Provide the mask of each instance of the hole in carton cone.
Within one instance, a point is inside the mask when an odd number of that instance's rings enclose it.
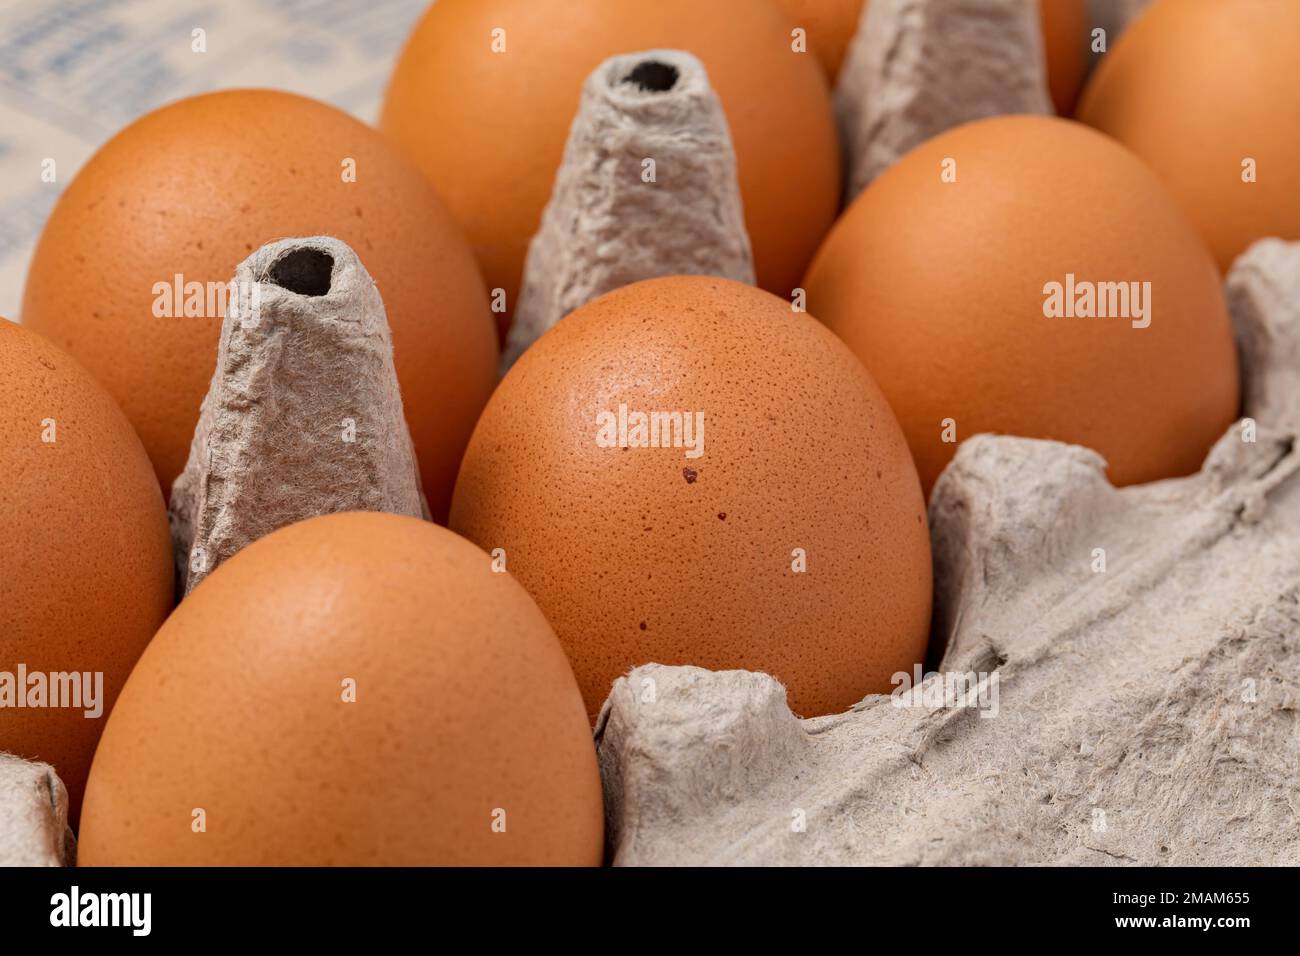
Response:
[[[326,252],[312,248],[299,248],[284,254],[273,263],[269,272],[270,281],[289,291],[306,296],[324,296],[330,292],[334,258]]]
[[[656,61],[649,60],[640,62],[623,78],[622,82],[636,84],[644,92],[665,92],[673,88],[679,77],[679,70],[671,65]]]

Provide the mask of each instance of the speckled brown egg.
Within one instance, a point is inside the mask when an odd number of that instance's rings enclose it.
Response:
[[[1210,246],[1221,271],[1227,272],[1235,258],[1258,238],[1300,239],[1300,80],[1296,80],[1300,53],[1300,3],[1295,0],[1157,0],[1133,22],[1099,65],[1080,104],[1079,119],[1119,140],[1148,164],[1180,202]]]
[[[1070,115],[1084,77],[1087,43],[1087,29],[1084,0],[1040,0],[1039,6],[1050,93],[1058,114]],[[832,82],[837,78],[851,42],[858,29],[867,0],[774,0],[794,25],[802,26],[806,33],[808,51],[817,57]]]
[[[927,493],[962,441],[982,431],[1056,440],[1091,447],[1105,456],[1113,483],[1132,484],[1191,473],[1235,418],[1239,398],[1235,347],[1218,271],[1190,221],[1148,168],[1120,145],[1079,123],[1050,117],[1011,116],[966,123],[915,148],[866,188],[833,229],[806,278],[808,309],[838,334],[876,377],[903,425]]]
[[[766,292],[724,279],[674,277],[641,282],[604,295],[568,316],[532,346],[502,382],[475,430],[457,484],[450,525],[487,550],[496,549],[541,606],[570,656],[589,714],[595,715],[615,678],[643,662],[764,670],[785,683],[793,709],[805,716],[843,710],[871,692],[889,691],[891,675],[920,661],[925,648],[932,589],[926,514],[915,470],[895,418],[869,374],[842,344],[814,319]]]
[[[789,23],[770,0],[605,0],[577,3],[566,0],[437,0],[417,24],[397,64],[386,95],[379,126],[433,181],[470,237],[490,288],[503,288],[513,310],[525,256],[550,196],[585,78],[608,56],[653,49],[684,49],[701,59],[724,109],[737,158],[737,174],[759,285],[787,297],[836,215],[841,191],[839,148],[826,81],[814,57],[792,51]]]
[[[259,540],[222,565],[179,605],[133,671],[95,756],[80,835],[79,862],[84,865],[595,865],[601,861],[603,837],[602,795],[593,742],[573,674],[549,625],[522,587],[469,542],[427,521],[385,514],[344,512],[291,525]]]
[[[172,606],[173,581],[167,517],[159,489],[141,443],[117,405],[76,361],[39,335],[0,318],[0,652],[0,750],[52,764],[67,787],[74,821],[79,811],[87,773],[107,715],[131,668]]]
[[[230,282],[237,264],[267,241],[294,236],[331,235],[351,244],[378,285],[392,330],[395,364],[426,493],[435,517],[444,516],[461,455],[478,414],[496,382],[496,342],[486,292],[464,236],[426,181],[371,128],[326,104],[284,93],[244,89],[185,99],[149,114],[116,135],[88,162],[62,195],[41,237],[27,280],[22,320],[74,354],[119,402],[145,444],[165,493],[184,466],[201,402],[215,365],[221,311],[187,316],[174,300],[169,315],[156,284]]]

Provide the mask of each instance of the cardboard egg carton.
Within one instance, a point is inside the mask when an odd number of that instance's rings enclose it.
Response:
[[[848,197],[850,201],[877,176],[913,147],[957,125],[984,117],[1017,113],[1053,115],[1038,6],[1024,0],[873,0],[864,9],[859,28],[848,49],[835,92],[836,109],[848,157]],[[1105,31],[1106,50],[1151,0],[1089,0],[1089,25]],[[1095,48],[1089,36],[1078,40]]]
[[[223,323],[212,382],[202,405],[186,468],[173,484],[169,509],[180,590],[185,595],[223,561],[270,531],[306,518],[340,511],[367,510],[429,518],[393,364],[391,336],[382,300],[373,280],[353,250],[337,238],[320,236],[281,240],[263,245],[236,268]]]
[[[607,291],[644,279],[672,275],[715,275],[752,284],[755,280],[750,242],[744,222],[733,147],[728,125],[703,64],[692,54],[676,50],[651,50],[612,57],[595,69],[584,82],[579,110],[572,124],[552,195],[526,257],[521,292],[503,359],[507,369],[530,344],[565,315]]]
[[[69,866],[75,862],[75,840],[68,822],[68,795],[65,787],[51,766],[44,763],[29,761],[0,752],[0,867]]]
[[[858,32],[850,43],[835,93],[836,110],[848,156],[848,194],[850,200],[911,148],[961,123],[980,118],[1013,113],[1052,114],[1037,4],[1014,0],[873,0],[864,9]]]
[[[1300,685],[1300,244],[1265,239],[1238,260],[1226,284],[1242,357],[1247,418],[1227,431],[1195,476],[1115,490],[1094,451],[1052,442],[981,435],[966,441],[936,486],[929,509],[936,570],[936,631],[946,642],[939,671],[897,698],[874,694],[846,714],[801,720],[788,710],[782,685],[766,674],[644,664],[615,683],[596,727],[612,856],[615,864],[1108,863],[1231,864],[1300,863],[1294,823],[1300,811],[1300,743],[1292,730]],[[173,488],[171,516],[183,591],[256,537],[301,518],[354,507],[428,516],[401,407],[383,302],[351,248],[328,236],[269,243],[240,265],[233,285],[258,292],[223,323],[220,354],[186,469]],[[651,51],[610,59],[589,77],[552,198],[529,253],[509,359],[573,308],[616,286],[665,273],[713,274],[754,281],[727,123],[698,59],[679,51]],[[917,143],[964,121],[1002,112],[1050,112],[1036,12],[1019,0],[872,0],[844,67],[835,100],[848,147],[851,194]],[[0,753],[0,865],[71,865],[75,855],[64,787],[51,767]],[[1148,0],[1093,0],[1093,22],[1107,28],[1109,43]],[[650,190],[622,173],[649,157],[668,158],[680,175]],[[325,422],[349,447],[291,453],[285,435],[315,433]],[[615,220],[652,215],[655,243]],[[672,85],[658,73],[624,84],[646,62],[675,69]],[[363,440],[344,441],[350,419]]]

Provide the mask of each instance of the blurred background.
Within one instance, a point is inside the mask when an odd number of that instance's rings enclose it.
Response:
[[[166,102],[201,92],[225,88],[272,87],[310,95],[329,102],[369,122],[375,121],[382,92],[401,44],[429,0],[34,0],[0,0],[0,225],[0,315],[18,320],[27,266],[37,238],[59,193],[100,145],[129,122]],[[55,159],[55,182],[42,181],[42,162]]]

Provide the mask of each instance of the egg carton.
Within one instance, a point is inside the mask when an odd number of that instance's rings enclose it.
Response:
[[[75,839],[68,821],[69,805],[67,790],[53,768],[44,763],[26,760],[0,752],[0,867],[29,866],[71,866],[75,861]]]
[[[230,284],[232,307],[223,319],[214,374],[202,405],[186,466],[173,485],[169,509],[180,597],[188,593],[221,562],[272,531],[307,517],[350,510],[368,510],[430,518],[394,368],[392,338],[380,292],[355,252],[339,238],[320,236],[272,241],[253,252],[238,267]]]
[[[610,57],[587,78],[550,199],[526,257],[520,296],[502,360],[507,370],[529,345],[565,315],[601,294],[642,279],[674,275],[714,275],[754,284],[755,274],[750,240],[745,228],[733,146],[723,109],[698,58],[680,50],[652,50]]]
[[[872,0],[865,8],[859,28],[848,50],[835,93],[836,109],[848,154],[848,191],[850,200],[909,149],[965,121],[1013,113],[1053,115],[1037,5],[1019,0]]]
[[[646,664],[615,683],[596,729],[614,863],[1294,863],[1300,861],[1295,832],[1300,796],[1292,782],[1300,751],[1292,726],[1300,690],[1300,498],[1295,438],[1300,422],[1300,245],[1266,239],[1240,258],[1227,284],[1245,375],[1247,418],[1221,438],[1196,476],[1118,490],[1106,483],[1102,458],[1087,449],[1034,440],[978,436],[966,441],[934,490],[930,512],[936,576],[936,629],[948,642],[939,671],[902,696],[872,695],[848,713],[804,720],[789,712],[781,684],[765,674]],[[328,236],[258,249],[234,277],[261,283],[284,253],[311,248],[331,253],[336,287],[318,303],[283,297],[297,312],[255,334],[223,327],[222,353],[172,515],[183,589],[260,534],[312,514],[360,506],[427,516],[400,409],[383,306],[352,250]],[[698,59],[680,51],[648,51],[609,60],[589,78],[543,225],[530,247],[513,355],[563,315],[612,287],[658,274],[707,273],[754,281],[727,124]],[[1004,112],[1050,112],[1034,6],[1011,0],[873,0],[841,73],[835,104],[849,149],[849,190],[855,193],[911,147],[960,122]],[[350,395],[376,439],[361,446],[363,488],[318,473],[312,500],[273,501],[274,471],[244,477],[235,460],[278,461],[275,438],[243,417],[237,393],[250,385],[272,388],[306,414],[324,393]],[[74,859],[66,792],[51,767],[0,754],[0,864],[67,865]],[[331,360],[295,384],[269,376],[282,333],[305,329],[320,355],[364,354],[365,376],[339,374],[348,363]],[[599,157],[671,156],[692,173],[651,192],[636,192]],[[637,102],[616,84],[646,63],[673,66],[680,79]],[[614,211],[677,226],[671,238],[647,246],[644,229],[608,229]],[[1148,0],[1099,1],[1111,39]],[[340,320],[367,329],[367,347],[333,334]],[[647,194],[660,206],[637,212]],[[956,674],[965,694],[949,693]]]

